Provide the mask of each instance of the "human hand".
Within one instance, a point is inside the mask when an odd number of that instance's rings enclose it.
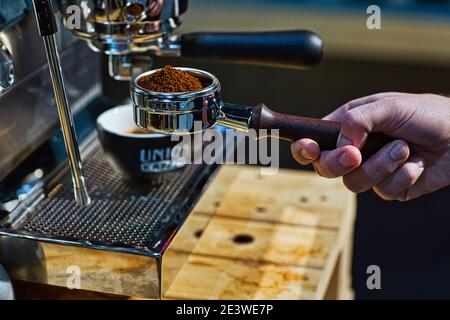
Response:
[[[330,178],[343,176],[343,181],[347,188],[358,193],[373,189],[382,199],[406,201],[450,185],[450,98],[429,94],[381,93],[349,101],[323,119],[341,122],[342,128],[335,150],[321,152],[317,143],[310,139],[301,139],[291,144],[292,155],[302,165],[313,163],[316,171],[322,176]],[[396,139],[362,163],[360,150],[370,132],[382,132]]]

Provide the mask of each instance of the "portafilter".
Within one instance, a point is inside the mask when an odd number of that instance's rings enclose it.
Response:
[[[315,140],[322,150],[330,150],[335,148],[342,125],[338,122],[278,113],[271,110],[266,105],[260,105],[253,107],[245,106],[223,102],[220,95],[221,87],[219,80],[211,73],[201,70],[182,67],[178,67],[177,69],[187,72],[196,77],[201,81],[203,88],[197,91],[178,93],[165,93],[150,91],[139,85],[140,79],[144,77],[148,77],[160,70],[151,70],[140,75],[131,82],[130,89],[131,100],[133,105],[134,121],[141,129],[164,133],[181,134],[189,134],[205,130],[217,124],[230,128],[245,132],[251,129],[278,129],[278,138],[291,142],[303,138],[309,138]],[[376,152],[393,139],[381,133],[373,133],[369,137],[362,151],[364,159]],[[267,130],[270,137],[270,130]]]

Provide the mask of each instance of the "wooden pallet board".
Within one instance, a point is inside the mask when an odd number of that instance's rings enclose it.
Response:
[[[321,273],[320,270],[291,266],[277,265],[269,263],[262,263],[256,260],[239,260],[211,257],[204,257],[200,255],[193,255],[180,273],[175,283],[165,297],[169,299],[285,299],[314,299]]]
[[[193,211],[193,214],[199,213],[212,215],[216,213],[217,209],[223,201],[225,196],[230,188],[230,184],[238,177],[241,170],[241,166],[234,166],[230,165],[226,166],[226,170],[221,169],[217,175],[214,179],[213,183],[209,185],[207,190],[196,205]]]
[[[337,235],[335,231],[325,231],[312,228],[269,223],[257,221],[216,217],[211,221],[194,249],[193,254],[205,256],[218,257],[235,260],[246,260],[270,263],[277,265],[290,265],[317,268],[324,268],[330,249],[336,241]]]
[[[269,221],[284,224],[292,224],[335,229],[339,227],[341,217],[349,203],[349,194],[339,179],[323,179],[312,173],[295,170],[282,170],[273,176],[262,176],[257,168],[246,168],[245,170],[241,170],[232,182],[216,213],[220,215],[253,220]],[[225,176],[229,175],[225,171]]]
[[[351,254],[352,227],[355,210],[355,197],[344,188],[341,181],[324,179],[313,173],[294,170],[280,170],[275,176],[262,176],[258,167],[224,166],[219,173],[215,181],[194,210],[192,218],[201,220],[203,215],[215,215],[207,227],[202,231],[200,239],[186,237],[186,242],[197,241],[195,248],[165,296],[168,299],[296,299],[351,298],[349,275],[349,261]],[[339,284],[333,284],[333,294],[329,294],[331,282],[339,277]]]

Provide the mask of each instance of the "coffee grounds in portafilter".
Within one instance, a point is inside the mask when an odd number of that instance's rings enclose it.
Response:
[[[142,77],[137,81],[138,85],[148,90],[155,92],[173,93],[178,92],[187,92],[199,90],[203,88],[202,84],[198,78],[184,71],[176,69],[171,66],[167,65],[162,69],[156,72],[151,75]]]

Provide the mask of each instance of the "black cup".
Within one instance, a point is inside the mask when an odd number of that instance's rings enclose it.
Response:
[[[136,133],[136,130],[141,130],[134,124],[133,117],[133,110],[131,105],[123,105],[108,110],[101,114],[97,119],[97,128],[99,139],[107,158],[113,169],[120,173],[125,179],[132,180],[151,180],[161,175],[161,173],[169,172],[183,167],[186,163],[181,159],[172,160],[172,149],[180,143],[171,139],[171,135],[156,133]]]

